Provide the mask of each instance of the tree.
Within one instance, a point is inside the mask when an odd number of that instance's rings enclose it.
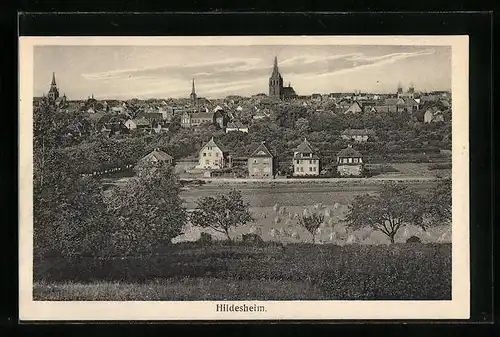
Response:
[[[391,243],[395,242],[394,238],[399,229],[408,225],[417,225],[426,231],[426,226],[423,221],[425,210],[424,203],[421,197],[407,187],[399,184],[392,182],[382,186],[378,195],[374,196],[366,194],[355,197],[353,201],[349,206],[349,210],[345,220],[347,226],[356,229],[368,226],[383,233],[390,239]]]
[[[427,210],[429,215],[438,223],[448,223],[451,221],[452,213],[452,182],[450,178],[446,178],[439,181],[437,185],[432,192],[428,202],[428,206]]]
[[[162,162],[155,163],[143,163],[140,167],[140,173],[123,185],[115,187],[110,191],[108,198],[108,211],[114,220],[113,241],[115,249],[120,252],[129,253],[154,249],[170,242],[172,238],[182,234],[182,230],[187,220],[187,215],[179,195],[180,191],[180,184],[170,165]]]
[[[309,131],[309,123],[308,119],[304,118],[298,118],[295,123],[295,129],[301,134],[303,134]]]
[[[317,213],[313,213],[309,215],[301,215],[298,220],[298,224],[306,229],[312,236],[312,242],[315,243],[315,236],[319,227],[323,223],[324,219],[324,215],[322,214]]]
[[[100,182],[92,177],[83,177],[59,174],[58,179],[48,180],[44,185],[36,184],[34,188],[34,251],[36,256],[42,256],[48,252],[54,252],[64,255],[84,254],[89,253],[94,254],[108,246],[108,220]]]
[[[232,228],[242,226],[254,220],[251,215],[249,209],[249,205],[243,201],[241,194],[239,191],[232,189],[227,195],[219,194],[214,197],[204,197],[197,201],[197,209],[194,210],[190,218],[192,224],[199,227],[212,229],[227,236],[228,240],[232,240],[228,232]]]

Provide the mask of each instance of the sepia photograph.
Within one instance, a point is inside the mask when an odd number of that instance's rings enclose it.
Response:
[[[467,318],[469,313],[468,126],[468,45],[467,36],[279,37],[20,37],[20,318],[45,320],[72,319],[214,319],[302,319]]]

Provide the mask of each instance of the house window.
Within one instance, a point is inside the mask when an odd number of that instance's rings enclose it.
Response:
[[[311,172],[313,171],[313,167],[310,166],[309,169],[310,173]]]
[[[203,157],[206,157],[206,153],[203,153]]]
[[[219,157],[219,153],[217,152],[215,153],[216,157]]]
[[[313,161],[311,160],[309,160],[309,164],[312,164]]]
[[[354,163],[358,163],[358,158],[354,158],[353,161],[354,159]]]
[[[296,160],[296,163],[297,165],[301,163],[300,162],[299,160]]]
[[[253,162],[255,165],[257,163],[257,159],[254,159]]]
[[[359,163],[362,163],[362,158],[359,158]]]
[[[313,171],[316,171],[316,166],[314,166],[313,169]]]
[[[300,172],[304,172],[304,168],[302,167],[300,167]]]
[[[352,163],[352,158],[349,158],[349,163]]]

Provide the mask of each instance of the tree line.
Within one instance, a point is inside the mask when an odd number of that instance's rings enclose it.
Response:
[[[229,240],[233,239],[230,233],[234,229],[256,221],[251,214],[248,203],[244,202],[240,191],[233,190],[227,193],[197,199],[197,208],[190,212],[185,209],[180,194],[180,183],[171,166],[164,163],[142,162],[134,168],[137,175],[122,185],[115,186],[105,191],[101,183],[94,177],[83,177],[73,174],[62,167],[52,167],[44,173],[44,179],[39,179],[40,171],[35,175],[34,194],[34,247],[35,257],[52,253],[66,255],[90,254],[97,255],[130,255],[154,251],[170,245],[173,238],[182,235],[187,223],[203,228],[209,228],[224,235]],[[394,183],[384,184],[376,195],[357,195],[350,204],[348,213],[344,221],[348,227],[354,230],[365,227],[382,232],[393,242],[396,234],[401,228],[411,225],[419,226],[425,230],[430,226],[448,223],[451,219],[451,180],[441,180],[427,197],[420,196],[405,185]],[[324,217],[319,213],[301,214],[297,223],[312,235],[313,242]],[[433,218],[432,222],[424,222],[425,217]]]

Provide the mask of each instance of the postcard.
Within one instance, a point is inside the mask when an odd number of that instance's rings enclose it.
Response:
[[[21,321],[74,320],[153,320],[172,321],[467,319],[470,311],[469,242],[468,36],[347,36],[63,37],[20,37],[19,184],[19,313]]]

